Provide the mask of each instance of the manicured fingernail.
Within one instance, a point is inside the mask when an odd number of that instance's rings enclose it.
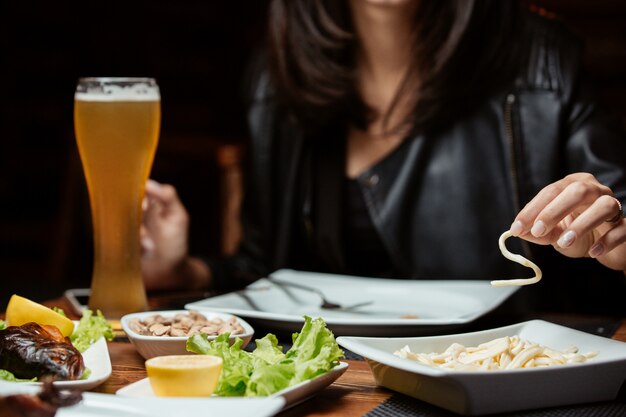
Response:
[[[558,245],[563,248],[569,247],[574,242],[577,237],[577,233],[571,230],[569,230],[563,234],[559,239],[557,242]]]
[[[546,227],[544,222],[540,220],[539,220],[534,223],[534,224],[531,230],[531,234],[536,237],[540,237],[544,235],[546,231]]]
[[[510,226],[510,232],[515,236],[517,236],[521,234],[523,230],[523,225],[521,221],[517,220]]]
[[[593,258],[596,258],[601,255],[604,251],[604,246],[601,242],[597,242],[590,248],[589,252],[589,256]]]

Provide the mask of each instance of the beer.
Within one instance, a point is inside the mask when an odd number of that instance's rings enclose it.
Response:
[[[150,79],[81,79],[75,95],[74,117],[76,138],[89,193],[94,237],[94,261],[89,308],[100,309],[107,317],[118,318],[124,314],[147,309],[147,302],[141,274],[140,259],[141,254],[140,233],[142,214],[141,204],[156,149],[160,126],[160,96],[155,82]]]

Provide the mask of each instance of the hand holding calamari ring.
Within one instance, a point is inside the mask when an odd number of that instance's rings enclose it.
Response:
[[[591,173],[574,173],[543,188],[519,213],[510,228],[511,234],[536,244],[551,245],[563,255],[574,258],[592,257],[611,269],[626,271],[626,222],[622,209],[622,204],[613,190],[599,182]],[[620,190],[619,199],[624,199],[624,190]]]

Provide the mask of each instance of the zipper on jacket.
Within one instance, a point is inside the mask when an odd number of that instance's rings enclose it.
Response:
[[[506,97],[504,112],[505,135],[506,135],[510,150],[510,160],[509,166],[513,192],[513,200],[515,212],[518,213],[521,209],[521,203],[520,184],[519,173],[517,163],[517,140],[513,123],[513,113],[514,105],[516,101],[516,97],[514,93],[509,93]],[[531,252],[529,244],[526,240],[521,240],[525,257],[531,259]]]
[[[519,187],[519,179],[516,160],[516,142],[513,127],[513,106],[516,100],[516,96],[512,93],[509,93],[506,98],[504,114],[505,132],[508,142],[510,150],[510,159],[509,164],[513,190],[514,207],[517,213],[521,210],[520,204]]]

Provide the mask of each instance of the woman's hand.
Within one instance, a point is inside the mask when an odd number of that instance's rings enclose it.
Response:
[[[141,231],[142,257],[142,272],[147,289],[166,289],[186,287],[191,288],[206,286],[208,279],[208,268],[200,260],[188,257],[188,237],[189,217],[173,186],[159,183],[153,180],[147,180],[145,194],[143,220]]]
[[[569,257],[575,258],[588,256],[596,259],[604,265],[612,269],[626,271],[626,221],[622,215],[621,206],[609,188],[599,183],[593,175],[586,173],[575,173],[545,187],[522,209],[511,226],[510,231],[514,235],[534,243],[546,245],[551,244],[556,250]]]

